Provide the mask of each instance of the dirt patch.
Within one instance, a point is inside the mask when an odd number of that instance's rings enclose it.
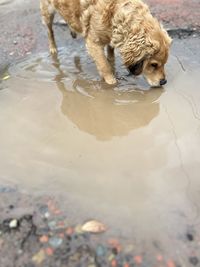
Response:
[[[0,218],[0,265],[6,267],[33,267],[37,266],[62,267],[88,266],[95,267],[126,266],[124,267],[147,266],[157,266],[178,267],[182,266],[178,259],[174,260],[162,254],[163,252],[160,247],[159,241],[154,240],[154,251],[139,251],[134,242],[132,244],[130,241],[121,243],[115,236],[104,236],[104,234],[95,234],[86,233],[81,230],[81,224],[71,224],[70,220],[59,206],[58,202],[53,197],[38,197],[34,199],[30,195],[20,194],[16,191],[12,196],[16,202],[10,201],[10,187],[7,187],[7,193],[1,193],[1,200],[7,201],[7,206],[0,204],[1,213]],[[192,252],[186,252],[188,258],[183,257],[190,266],[198,266],[199,258],[195,255],[193,250],[198,244],[198,235],[191,227],[182,237],[182,242],[188,242],[188,246]],[[15,219],[16,224],[12,223]]]
[[[172,28],[167,30],[169,34],[172,38],[184,39],[190,37],[199,37],[200,35],[200,31],[195,28],[194,29],[192,28],[174,28],[174,29]]]

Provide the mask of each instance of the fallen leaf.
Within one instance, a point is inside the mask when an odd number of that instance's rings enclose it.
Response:
[[[102,223],[98,221],[94,220],[92,220],[87,222],[83,225],[82,226],[82,231],[87,232],[96,233],[100,233],[106,231],[106,226]]]

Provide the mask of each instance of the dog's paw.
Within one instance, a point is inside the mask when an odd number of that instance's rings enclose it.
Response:
[[[104,77],[106,83],[112,85],[116,84],[117,82],[116,78],[113,76],[112,75]]]
[[[56,47],[51,47],[49,48],[51,55],[56,55],[57,54],[57,50]]]

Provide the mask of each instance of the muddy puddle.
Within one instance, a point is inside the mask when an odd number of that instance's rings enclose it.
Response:
[[[1,182],[14,184],[31,193],[61,193],[68,204],[68,199],[72,200],[74,216],[97,218],[109,225],[109,227],[124,236],[155,245],[155,237],[165,249],[174,252],[174,247],[169,246],[170,242],[180,242],[188,228],[199,223],[200,207],[200,197],[199,193],[200,183],[199,175],[200,169],[200,92],[196,85],[199,75],[199,69],[193,70],[187,69],[182,66],[175,56],[171,56],[167,67],[168,75],[168,83],[165,89],[149,89],[146,83],[140,78],[136,80],[127,76],[127,71],[117,61],[117,75],[121,78],[117,87],[111,87],[100,81],[94,65],[82,47],[79,52],[61,49],[59,53],[59,59],[51,59],[47,53],[37,55],[10,67],[8,71],[9,78],[1,83],[0,98],[0,156]]]

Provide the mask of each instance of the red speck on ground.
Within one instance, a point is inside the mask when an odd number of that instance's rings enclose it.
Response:
[[[141,264],[142,262],[142,257],[138,255],[134,257],[134,260],[136,264]]]
[[[174,262],[172,260],[168,260],[167,263],[167,267],[176,267]]]
[[[74,231],[73,228],[69,227],[68,229],[67,227],[66,234],[68,235],[72,235]]]
[[[44,235],[39,238],[41,239],[39,239],[41,243],[47,243],[49,238],[47,237],[49,236]]]
[[[163,256],[161,255],[157,255],[157,258],[156,256],[157,261],[161,261],[159,262],[163,261]]]
[[[117,250],[118,254],[122,249],[122,248],[118,240],[116,239],[109,239],[108,242],[109,245]]]
[[[111,266],[113,267],[117,267],[117,262],[114,258],[111,262]]]
[[[48,246],[45,250],[45,251],[48,256],[52,256],[53,254],[53,249],[49,247]]]

